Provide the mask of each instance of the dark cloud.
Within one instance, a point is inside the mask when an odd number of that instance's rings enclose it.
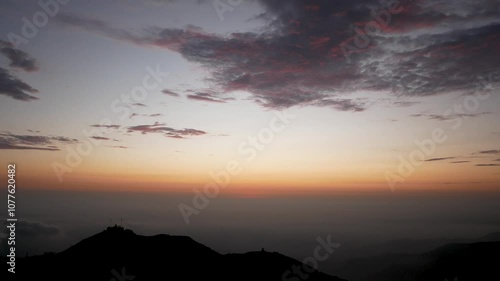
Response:
[[[122,126],[118,125],[106,125],[96,124],[92,124],[94,125],[90,125],[90,127],[98,128],[111,129],[118,129]]]
[[[38,67],[35,59],[31,57],[28,53],[14,48],[10,43],[0,40],[0,53],[7,57],[10,61],[9,66],[22,69],[22,70],[30,72],[33,71],[37,71]]]
[[[60,136],[49,136],[27,135],[18,135],[10,133],[0,133],[0,149],[11,150],[35,150],[56,151],[61,149],[56,145],[65,144],[71,144],[78,143],[78,140]]]
[[[444,184],[451,185],[451,184],[455,185],[460,184],[464,185],[467,184],[467,185],[472,184],[480,184],[484,182],[474,181],[469,181],[467,182],[443,182],[439,184]]]
[[[500,166],[500,164],[478,164],[475,166],[482,167],[496,167]]]
[[[124,146],[107,146],[113,148],[128,149],[128,147]]]
[[[98,140],[108,141],[112,141],[119,142],[119,140],[111,138],[99,136],[91,136],[91,138]]]
[[[482,113],[466,114],[467,113],[457,114],[442,115],[432,114],[424,114],[426,113],[414,114],[410,116],[412,117],[423,117],[430,120],[435,120],[444,121],[460,119],[465,118],[469,118],[478,117],[490,114],[492,112],[480,112]]]
[[[188,100],[189,99],[201,101],[213,102],[218,103],[225,103],[225,101],[224,100],[216,99],[218,98],[213,95],[208,93],[195,93],[197,94],[187,95]]]
[[[143,134],[154,133],[159,133],[170,132],[175,130],[169,127],[165,127],[163,123],[156,122],[152,125],[142,125],[132,126],[127,128],[128,132],[139,132]]]
[[[56,151],[60,150],[59,148],[50,146],[46,147],[37,147],[27,146],[17,145],[6,142],[2,139],[0,137],[0,150],[39,150],[52,151]]]
[[[431,162],[438,161],[449,160],[457,158],[455,157],[443,157],[441,158],[434,158],[425,160],[425,162]]]
[[[5,69],[0,67],[0,95],[8,96],[17,100],[26,101],[36,100],[39,98],[30,95],[39,91],[35,89],[29,85],[24,82],[13,76]]]
[[[396,102],[392,102],[392,105],[399,107],[409,107],[420,103],[421,102],[413,101],[394,101]]]
[[[487,150],[483,151],[478,152],[481,154],[500,154],[500,150]]]
[[[471,163],[469,162],[471,161],[453,161],[449,163],[456,164]]]
[[[163,92],[161,93],[165,93],[164,94],[176,97],[180,96],[179,95],[179,94],[170,90],[166,89],[165,89],[161,91]]]
[[[0,95],[5,95],[18,100],[27,101],[36,100],[39,99],[31,94],[38,93],[38,91],[16,77],[10,74],[8,70],[0,67]],[[35,59],[25,52],[14,48],[10,43],[0,40],[0,53],[9,59],[9,66],[15,68],[30,72],[38,70]]]
[[[131,105],[135,106],[144,107],[148,107],[144,104],[142,103],[134,103]]]
[[[160,117],[164,115],[160,113],[150,114],[142,114],[134,113],[130,115],[130,118],[133,118],[138,116],[145,117]]]
[[[195,136],[208,134],[204,131],[193,129],[188,128],[179,130],[180,129],[174,129],[170,127],[166,127],[164,123],[155,122],[153,125],[142,125],[132,126],[127,128],[128,132],[139,132],[142,134],[146,134],[157,133],[165,135],[166,137],[175,138],[183,138],[186,136]]]
[[[321,99],[311,104],[314,105],[324,107],[329,107],[342,111],[352,111],[356,112],[363,111],[366,109],[365,104],[363,101],[351,99]]]
[[[162,47],[179,53],[187,60],[202,65],[209,73],[208,81],[216,87],[218,95],[237,90],[248,91],[258,103],[268,108],[283,108],[299,105],[330,106],[338,110],[362,111],[363,105],[354,105],[348,94],[357,90],[392,92],[398,95],[418,97],[434,95],[454,91],[471,91],[477,89],[478,76],[500,75],[500,58],[498,51],[500,44],[499,1],[483,0],[458,0],[452,1],[436,0],[402,1],[400,14],[392,14],[389,24],[380,26],[380,31],[368,37],[366,48],[345,49],[349,45],[353,46],[357,30],[363,30],[374,19],[372,12],[386,8],[384,4],[375,1],[313,0],[308,1],[292,0],[285,1],[271,0],[260,0],[266,11],[256,18],[266,24],[260,31],[219,35],[206,32],[198,28],[149,28],[135,33],[127,30],[112,27],[101,21],[68,15],[57,16],[58,21],[120,40],[144,46]]]

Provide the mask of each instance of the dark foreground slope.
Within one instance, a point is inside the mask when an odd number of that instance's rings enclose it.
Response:
[[[119,227],[112,227],[98,234],[88,238],[60,253],[56,254],[37,256],[20,259],[17,264],[16,271],[16,280],[94,280],[118,281],[165,280],[273,280],[279,281],[283,280],[283,274],[295,266],[300,266],[312,270],[298,261],[277,253],[262,252],[254,252],[243,254],[236,254],[222,255],[188,237],[163,235],[149,236],[139,236],[130,230],[126,230]],[[308,276],[307,281],[341,281],[342,279],[314,271]]]
[[[421,254],[393,254],[353,260],[337,272],[349,280],[360,281],[433,281],[456,280],[465,281],[488,280],[500,280],[500,242],[481,242],[475,243],[449,244],[428,252]]]

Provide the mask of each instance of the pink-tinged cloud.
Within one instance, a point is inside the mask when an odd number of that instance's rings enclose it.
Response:
[[[198,136],[208,134],[205,131],[187,128],[185,129],[175,129],[168,127],[163,123],[156,122],[151,125],[140,125],[127,127],[128,132],[138,132],[142,134],[162,134],[167,137],[174,138],[182,138],[186,136]]]
[[[193,94],[187,95],[187,98],[193,100],[210,102],[219,103],[225,103],[225,101],[223,100],[217,99],[214,95],[206,93],[195,93],[197,94]]]
[[[236,32],[222,35],[210,33],[198,28],[163,28],[155,27],[135,33],[112,27],[101,21],[74,16],[62,15],[56,19],[65,24],[75,26],[119,40],[143,46],[163,48],[180,53],[186,60],[203,66],[210,73],[206,78],[213,86],[214,96],[191,95],[187,98],[212,102],[223,102],[222,96],[230,92],[241,90],[250,93],[256,102],[267,108],[286,108],[298,105],[331,107],[337,110],[360,112],[369,106],[363,101],[350,97],[351,93],[358,90],[388,93],[416,98],[456,91],[472,91],[477,88],[477,76],[500,78],[500,43],[498,15],[500,2],[487,0],[462,0],[452,1],[436,0],[400,1],[400,6],[390,16],[390,20],[385,23],[378,13],[388,9],[382,3],[365,0],[354,1],[334,0],[330,1],[312,0],[308,1],[292,0],[287,1],[259,0],[266,11],[257,17],[267,23],[263,32]],[[379,27],[377,31],[366,34],[366,26]]]

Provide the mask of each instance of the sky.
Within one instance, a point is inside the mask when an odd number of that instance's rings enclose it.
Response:
[[[126,226],[147,234],[165,233],[188,234],[223,252],[246,251],[266,246],[298,258],[309,250],[319,234],[333,233],[346,249],[351,238],[358,241],[384,240],[414,236],[437,237],[477,236],[498,230],[498,193],[500,179],[500,0],[403,0],[399,1],[289,0],[201,0],[191,1],[169,0],[88,0],[3,0],[0,7],[0,176],[5,179],[8,164],[15,164],[21,216],[26,220],[20,227],[20,237],[30,237],[22,248],[30,251],[61,250],[123,217]],[[201,192],[212,200],[202,213],[191,217],[190,225],[179,212],[183,203],[193,207]],[[222,232],[235,240],[220,239]],[[215,188],[219,197],[211,195],[210,188]]]
[[[0,148],[3,166],[10,162],[17,162],[22,180],[27,188],[76,189],[136,189],[139,182],[146,189],[184,192],[210,181],[210,173],[225,169],[228,162],[236,160],[242,172],[231,178],[232,191],[242,194],[312,191],[391,189],[496,189],[500,180],[500,141],[498,80],[499,76],[499,1],[286,1],[149,1],[79,1],[57,2],[6,1],[2,3],[0,91],[1,125]],[[294,118],[276,121],[279,131],[269,131],[277,114],[287,114]]]

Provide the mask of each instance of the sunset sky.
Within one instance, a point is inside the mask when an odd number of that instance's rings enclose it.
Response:
[[[225,170],[228,163],[237,163],[241,169],[223,192],[243,196],[276,193],[314,194],[340,190],[392,190],[387,178],[405,179],[393,186],[393,190],[496,190],[500,186],[500,2],[495,0],[473,0],[353,1],[276,1],[272,0],[236,1],[163,1],[159,0],[137,1],[71,1],[46,8],[54,12],[51,16],[35,1],[6,1],[0,3],[0,167],[16,162],[19,183],[27,189],[102,190],[160,190],[191,193],[193,189],[213,181],[209,173]],[[413,173],[402,175],[399,169],[412,156]],[[81,163],[68,163],[69,150],[81,156]],[[430,153],[425,153],[417,143],[432,142]],[[83,155],[77,151],[89,143],[92,151]],[[259,143],[254,147],[250,140],[255,137]],[[281,120],[277,115],[294,116]]]
[[[318,237],[330,236],[343,246],[319,268],[333,275],[339,262],[370,253],[363,246],[378,248],[393,240],[408,239],[410,245],[454,238],[475,239],[500,230],[500,1],[496,0],[177,0],[1,0],[0,5],[0,177],[0,197],[5,199],[0,218],[8,218],[6,177],[8,164],[16,163],[17,254],[21,256],[61,251],[117,223],[142,235],[185,235],[221,253],[241,253],[265,248],[301,260],[311,255]],[[0,233],[0,255],[8,251],[6,226]]]

